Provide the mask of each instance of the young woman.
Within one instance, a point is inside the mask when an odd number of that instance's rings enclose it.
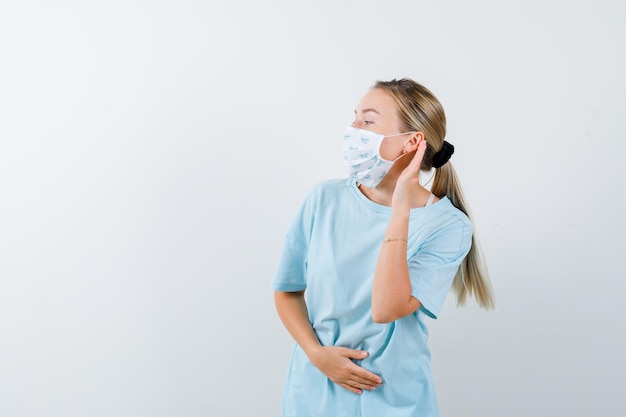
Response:
[[[455,148],[445,140],[446,122],[443,107],[429,90],[409,78],[377,83],[360,101],[355,111],[355,120],[346,130],[343,141],[344,160],[351,172],[350,179],[324,181],[312,189],[289,227],[274,283],[276,308],[283,323],[296,342],[286,381],[283,402],[283,417],[422,417],[438,415],[427,343],[426,317],[437,318],[450,286],[456,291],[460,305],[471,294],[484,309],[493,307],[490,285],[456,174],[449,160]]]

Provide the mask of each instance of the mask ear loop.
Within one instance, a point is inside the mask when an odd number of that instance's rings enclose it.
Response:
[[[433,181],[434,177],[436,174],[436,169],[432,166],[431,169],[427,171],[421,170],[420,169],[420,174],[428,174],[429,176],[428,180],[423,184],[420,183],[421,186],[425,188]],[[398,160],[407,155],[407,150],[405,146],[402,151],[402,154],[393,160],[394,163]],[[414,132],[406,132],[408,133],[389,135],[391,136],[386,136],[384,137],[398,136],[405,135],[403,134],[416,133]]]
[[[414,133],[417,133],[417,131],[411,131],[409,132],[408,132],[384,136],[384,138],[392,137],[401,136]],[[399,156],[392,161],[393,162],[395,163],[398,160],[403,157],[407,154],[407,150],[406,147],[404,147],[402,153],[403,151],[402,155]]]
[[[383,136],[383,140],[385,138],[401,136],[413,133],[417,133],[417,131],[410,131],[412,132],[408,132],[390,135]],[[391,162],[395,163],[398,160],[405,156],[407,153],[406,147],[404,147],[401,155],[391,161]],[[379,149],[382,144],[382,139],[380,144],[379,145]]]
[[[408,132],[400,133],[396,134],[383,136],[385,138],[392,137],[401,136],[413,133],[417,133],[417,131],[412,131]]]
[[[407,153],[406,148],[403,148],[403,151],[401,155],[396,158],[391,162],[395,162],[394,163],[398,160],[405,156],[406,156]]]

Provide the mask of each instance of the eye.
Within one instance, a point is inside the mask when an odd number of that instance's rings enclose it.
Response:
[[[369,120],[365,120],[364,123],[365,125],[369,125],[374,123],[374,122]]]

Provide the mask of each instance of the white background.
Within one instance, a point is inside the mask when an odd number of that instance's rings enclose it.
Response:
[[[431,88],[447,108],[449,141],[457,147],[453,159],[471,206],[497,294],[496,312],[481,312],[473,302],[459,310],[450,296],[439,320],[431,323],[431,348],[442,416],[623,416],[625,360],[624,285],[624,150],[626,105],[624,3],[610,0],[442,1],[97,1],[0,1],[0,417],[278,416],[284,375],[293,343],[275,315],[270,286],[287,223],[310,187],[317,181],[344,175],[338,143],[359,99],[376,80],[408,76]]]

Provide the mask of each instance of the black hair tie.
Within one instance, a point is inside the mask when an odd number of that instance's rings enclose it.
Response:
[[[448,161],[454,152],[454,146],[448,142],[444,140],[442,148],[438,152],[433,155],[432,164],[433,168],[439,168],[448,162]]]

